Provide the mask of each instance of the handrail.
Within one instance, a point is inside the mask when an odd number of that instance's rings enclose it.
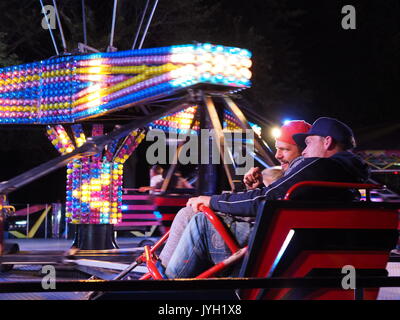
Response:
[[[318,181],[303,181],[297,183],[289,188],[284,198],[284,200],[289,200],[291,195],[293,191],[301,187],[307,186],[326,187],[342,188],[365,189],[369,190],[370,189],[381,189],[384,187],[383,186],[379,184],[357,183],[344,183],[338,182]]]

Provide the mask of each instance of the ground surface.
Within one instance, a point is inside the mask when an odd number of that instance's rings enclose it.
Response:
[[[39,292],[37,293],[0,293],[0,300],[85,300],[86,292]],[[21,251],[41,251],[45,250],[52,251],[67,251],[71,246],[72,240],[36,239],[24,239],[22,240],[11,240],[18,243]],[[11,271],[0,273],[0,281],[41,281],[43,274],[41,274],[42,265],[15,265]],[[82,270],[87,271],[85,268],[78,270],[71,268],[57,268],[57,280],[80,280],[87,279],[91,276],[86,272],[82,272]],[[400,300],[400,288],[381,288],[378,296],[378,300]],[[141,240],[137,238],[118,238],[117,242],[120,248],[135,248]],[[390,276],[400,276],[400,262],[388,262],[387,269]],[[96,269],[103,278],[111,279],[116,275],[118,271],[109,271],[97,268]],[[135,275],[142,275],[146,270],[143,266],[135,269]],[[127,265],[125,261],[122,265]]]

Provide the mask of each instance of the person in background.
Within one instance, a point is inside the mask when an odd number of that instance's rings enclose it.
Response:
[[[146,186],[142,187],[139,188],[139,192],[144,192],[149,191],[150,195],[156,192],[154,190],[158,188],[158,186],[162,185],[162,183],[164,180],[163,174],[164,170],[160,165],[153,165],[150,169],[150,186]]]
[[[268,186],[277,180],[281,178],[284,174],[284,172],[282,168],[278,166],[273,167],[264,169],[261,173],[262,175],[263,183],[266,187]]]
[[[193,189],[193,187],[182,175],[180,171],[176,170],[175,170],[170,179],[167,190],[182,189]],[[162,176],[163,180],[157,183],[155,187],[157,188],[155,189],[161,189],[167,175],[167,171],[165,171]]]

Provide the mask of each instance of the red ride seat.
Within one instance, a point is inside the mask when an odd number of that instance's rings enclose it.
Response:
[[[303,277],[334,276],[345,277],[341,272],[343,266],[350,265],[355,267],[358,276],[378,276],[387,275],[386,266],[390,252],[396,245],[398,234],[397,228],[398,220],[398,205],[391,203],[358,202],[344,203],[277,201],[269,201],[266,205],[261,205],[253,233],[249,243],[249,252],[246,256],[241,269],[240,275],[244,277]],[[338,299],[343,300],[354,299],[354,290],[334,289],[325,288],[317,289],[287,289],[256,289],[242,290],[239,294],[242,299]],[[364,299],[376,299],[378,293],[378,288],[365,290]]]

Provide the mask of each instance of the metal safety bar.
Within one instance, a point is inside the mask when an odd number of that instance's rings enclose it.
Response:
[[[221,222],[221,221],[213,211],[209,208],[203,205],[200,205],[199,208],[201,212],[203,212],[210,221],[221,236],[228,247],[232,253],[233,253],[237,252],[240,248],[231,234],[228,230],[225,224]]]
[[[303,187],[332,187],[336,188],[357,189],[364,189],[368,190],[373,189],[382,189],[383,187],[384,186],[378,184],[356,183],[343,183],[337,182],[317,181],[303,181],[297,183],[289,188],[284,198],[284,200],[289,200],[292,193],[297,189]]]

